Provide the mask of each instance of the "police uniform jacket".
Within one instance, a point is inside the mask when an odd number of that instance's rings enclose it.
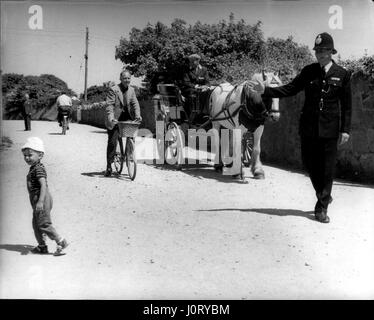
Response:
[[[300,91],[305,89],[305,101],[301,112],[299,126],[299,134],[308,137],[338,138],[340,132],[350,133],[351,115],[351,103],[350,73],[344,68],[339,66],[333,61],[332,65],[325,76],[319,63],[313,63],[303,68],[300,74],[295,77],[289,84],[283,86],[270,88],[266,87],[263,95],[266,96],[279,98],[294,95]]]
[[[112,121],[114,119],[118,120],[122,112],[125,112],[129,114],[131,119],[133,120],[137,119],[141,120],[140,108],[139,103],[136,96],[134,88],[129,85],[127,89],[122,86],[122,84],[118,84],[110,88],[106,100],[107,105],[106,109],[106,113],[105,124],[108,129],[113,129],[115,125]]]

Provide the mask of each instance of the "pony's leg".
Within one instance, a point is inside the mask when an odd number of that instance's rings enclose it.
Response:
[[[214,165],[214,169],[217,171],[222,172],[223,165],[221,157],[221,153],[220,136],[220,126],[217,122],[213,122],[213,124],[212,128],[216,131],[218,135],[218,139],[217,144],[215,150]]]
[[[260,143],[261,145],[261,138],[263,133],[264,127],[264,125],[261,125],[254,131],[253,136],[254,140],[253,143],[253,148],[251,158],[252,156],[252,165],[251,170],[253,175],[255,179],[264,179],[265,175],[260,158],[261,148]]]

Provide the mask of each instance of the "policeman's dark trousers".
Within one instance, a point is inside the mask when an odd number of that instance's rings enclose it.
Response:
[[[46,245],[45,239],[45,235],[49,237],[49,238],[57,243],[62,239],[55,229],[52,224],[51,217],[50,213],[52,208],[53,202],[52,197],[48,191],[45,197],[43,211],[36,211],[36,204],[39,198],[39,194],[30,194],[30,202],[33,209],[33,213],[32,224],[34,232],[35,237],[39,245],[42,246]]]
[[[317,199],[315,210],[318,211],[327,210],[331,194],[333,182],[337,152],[337,146],[338,138],[323,138],[301,137],[301,151],[303,164],[308,173],[316,193]]]
[[[28,131],[32,130],[31,129],[31,115],[27,114],[29,115],[23,115],[24,122],[25,126],[25,130]]]

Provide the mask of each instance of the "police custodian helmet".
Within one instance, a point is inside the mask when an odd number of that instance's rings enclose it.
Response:
[[[334,47],[334,44],[333,39],[331,35],[325,32],[324,33],[318,34],[315,40],[315,42],[313,50],[315,50],[321,48],[327,49],[331,49],[333,54],[336,54],[337,52]]]

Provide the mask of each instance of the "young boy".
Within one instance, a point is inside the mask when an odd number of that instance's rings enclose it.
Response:
[[[35,235],[38,245],[30,251],[33,253],[40,254],[48,254],[48,248],[45,241],[45,235],[46,235],[57,243],[57,248],[54,254],[56,256],[65,254],[63,251],[68,245],[67,241],[58,234],[52,224],[50,213],[52,208],[53,201],[48,189],[46,170],[41,160],[45,152],[43,142],[40,138],[34,137],[30,137],[22,148],[25,162],[31,167],[27,176],[27,186],[30,200],[33,211],[33,216],[32,223]]]

